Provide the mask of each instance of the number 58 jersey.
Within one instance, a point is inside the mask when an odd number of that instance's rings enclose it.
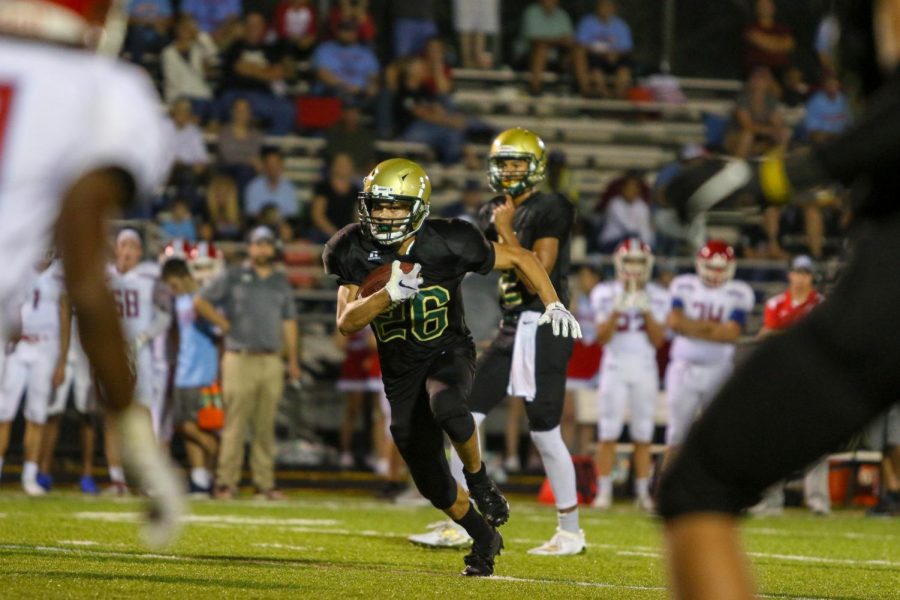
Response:
[[[87,51],[30,40],[0,37],[0,254],[4,261],[0,276],[0,315],[13,294],[25,284],[32,266],[48,246],[66,191],[82,176],[94,170],[111,167],[120,168],[130,174],[139,193],[160,185],[168,167],[166,155],[169,150],[159,110],[159,99],[148,78],[136,68]],[[0,321],[0,338],[5,326]]]
[[[693,320],[713,321],[721,323],[733,320],[743,328],[755,302],[755,296],[749,285],[742,281],[732,280],[718,287],[707,287],[696,274],[684,274],[673,279],[669,287],[673,309],[681,309],[686,317]],[[716,364],[732,360],[734,352],[734,344],[703,340],[676,334],[670,353],[672,360],[681,360],[696,364]]]
[[[464,276],[470,272],[485,274],[493,268],[495,261],[494,247],[472,224],[462,220],[429,219],[423,223],[406,255],[398,255],[395,248],[378,245],[362,235],[358,224],[348,225],[333,236],[325,246],[323,257],[326,272],[337,277],[341,285],[361,285],[369,273],[380,266],[398,260],[420,264],[423,281],[415,297],[378,316],[371,325],[376,336],[384,379],[399,377],[449,349],[461,345],[474,347],[465,319],[460,285]]]

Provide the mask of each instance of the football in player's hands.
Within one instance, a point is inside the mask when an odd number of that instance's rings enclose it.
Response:
[[[393,267],[393,263],[382,265],[370,272],[358,289],[357,298],[365,298],[370,296],[385,288],[392,277]],[[417,264],[408,262],[394,261],[399,267],[399,271],[403,274],[411,274]],[[418,287],[416,284],[416,291]]]

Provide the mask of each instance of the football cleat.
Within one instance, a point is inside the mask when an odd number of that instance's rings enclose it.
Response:
[[[432,523],[427,526],[430,531],[426,533],[411,535],[407,539],[414,544],[426,547],[437,548],[461,548],[470,546],[473,540],[468,534],[462,526],[450,520],[446,520],[438,522]]]
[[[100,493],[100,492],[92,476],[88,475],[83,475],[80,480],[80,488],[81,492],[85,494],[96,495]]]
[[[607,494],[600,494],[598,493],[591,504],[591,508],[603,511],[611,509],[612,504],[612,499],[611,495]]]
[[[476,505],[478,510],[489,524],[494,527],[498,527],[507,522],[509,518],[510,510],[508,502],[499,489],[489,478],[485,483],[474,485],[469,481],[467,481],[469,488],[469,495]]]
[[[563,556],[574,555],[582,553],[586,551],[585,534],[581,529],[577,534],[557,528],[556,532],[551,539],[540,546],[528,550],[528,554],[534,555],[553,556]]]
[[[496,556],[500,555],[504,544],[502,536],[496,529],[492,529],[493,535],[490,543],[483,545],[476,543],[473,544],[471,552],[463,558],[466,566],[460,574],[464,576],[481,577],[487,577],[493,574],[495,560]]]
[[[106,496],[129,497],[131,494],[129,489],[125,483],[121,482],[113,481],[108,487],[103,490],[103,495]]]
[[[53,482],[52,475],[45,473],[38,473],[36,479],[37,484],[41,486],[44,490],[48,492],[52,489]]]
[[[635,498],[635,507],[644,512],[649,513],[655,513],[655,504],[652,499],[649,495]]]
[[[23,480],[22,485],[23,491],[29,496],[41,496],[46,495],[47,491],[35,480]]]
[[[166,546],[172,542],[180,529],[180,520],[186,510],[182,483],[169,459],[163,454],[156,441],[147,411],[141,407],[132,405],[120,413],[118,422],[123,443],[123,456],[126,469],[136,477],[141,488],[146,492],[149,501],[146,512],[147,520],[141,532],[141,537],[147,545],[156,548]]]

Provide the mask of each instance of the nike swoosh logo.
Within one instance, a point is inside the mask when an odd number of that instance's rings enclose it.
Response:
[[[417,291],[417,288],[415,287],[408,286],[404,285],[401,281],[397,284],[404,289],[413,290]]]

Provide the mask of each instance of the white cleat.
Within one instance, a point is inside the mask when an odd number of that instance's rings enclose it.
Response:
[[[609,510],[612,505],[612,499],[611,495],[598,494],[593,501],[591,505],[591,508],[603,511]]]
[[[186,510],[183,483],[170,460],[161,450],[156,441],[147,412],[142,408],[131,406],[123,411],[119,419],[119,424],[122,440],[124,464],[127,470],[135,476],[141,489],[147,493],[149,503],[147,507],[147,520],[142,529],[141,536],[144,542],[152,548],[160,548],[171,544],[180,530],[180,521]]]
[[[586,551],[585,533],[581,529],[577,534],[557,528],[553,537],[547,542],[535,548],[528,550],[528,554],[534,555],[553,556],[563,556],[576,555]]]
[[[29,496],[35,497],[40,496],[46,495],[46,490],[35,481],[31,480],[23,480],[22,485],[23,491]]]
[[[449,520],[429,524],[427,528],[432,530],[426,533],[411,535],[407,539],[414,544],[427,547],[438,548],[464,548],[468,547],[472,544],[473,540],[461,526],[454,522]]]
[[[650,496],[645,496],[636,498],[635,503],[635,507],[644,512],[649,513],[655,513],[656,508],[654,502]]]

